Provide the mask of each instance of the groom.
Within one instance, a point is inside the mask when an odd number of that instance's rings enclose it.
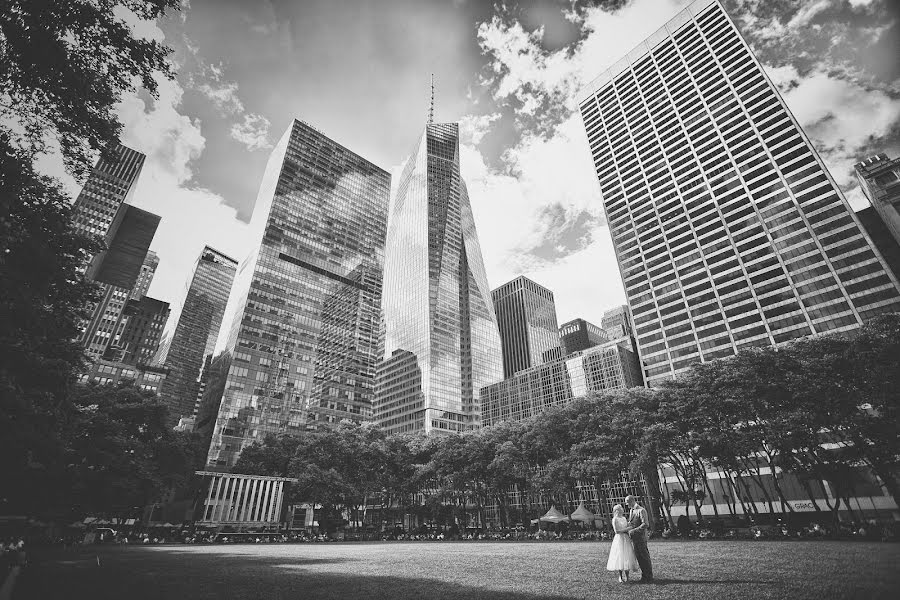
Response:
[[[643,583],[649,583],[653,582],[653,578],[652,565],[647,544],[647,539],[649,527],[649,520],[645,509],[639,505],[634,496],[628,495],[625,499],[625,501],[631,509],[627,531],[632,540],[635,553],[641,570],[642,576],[639,581]]]

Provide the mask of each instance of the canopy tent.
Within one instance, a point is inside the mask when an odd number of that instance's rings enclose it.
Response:
[[[570,518],[558,511],[555,506],[551,506],[551,507],[539,520],[542,522],[558,523],[561,522],[570,522]]]
[[[588,510],[582,502],[574,512],[570,516],[571,521],[591,522],[595,519],[595,515]]]

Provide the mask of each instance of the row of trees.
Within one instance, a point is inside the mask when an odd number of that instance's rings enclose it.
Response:
[[[618,479],[624,472],[648,474],[650,483],[660,463],[679,481],[671,494],[666,486],[651,485],[651,493],[665,512],[674,503],[685,502],[699,519],[704,498],[724,497],[730,514],[759,513],[757,502],[765,502],[769,512],[793,512],[784,478],[795,477],[805,489],[816,510],[852,510],[850,503],[864,471],[874,472],[897,501],[898,400],[900,396],[900,314],[877,317],[852,337],[827,336],[802,340],[785,347],[750,349],[728,359],[695,365],[689,374],[657,389],[636,388],[591,396],[548,410],[534,419],[448,436],[385,435],[371,424],[357,425],[347,422],[332,430],[282,438],[271,437],[244,450],[235,472],[296,477],[292,500],[322,505],[324,514],[348,513],[361,522],[368,507],[379,507],[379,518],[392,522],[411,510],[437,521],[472,511],[483,523],[485,505],[498,505],[502,525],[537,516],[552,503],[563,504],[565,497],[579,497],[582,484],[593,484],[603,499],[603,482]],[[713,492],[709,470],[722,471],[718,492]],[[510,488],[521,490],[519,507],[510,507]],[[824,493],[824,482],[830,486],[833,499]]]

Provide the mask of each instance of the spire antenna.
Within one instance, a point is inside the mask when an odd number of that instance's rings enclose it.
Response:
[[[431,77],[431,96],[429,109],[428,116],[428,124],[432,124],[434,117],[434,76],[432,72]]]

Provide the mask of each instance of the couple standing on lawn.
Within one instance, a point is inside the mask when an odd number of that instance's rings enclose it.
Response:
[[[641,576],[639,583],[649,583],[653,581],[652,565],[647,544],[649,525],[649,520],[645,509],[641,507],[633,496],[629,495],[625,498],[625,502],[630,508],[630,513],[627,520],[622,505],[616,504],[613,508],[612,526],[615,533],[610,550],[607,566],[607,571],[618,571],[619,583],[625,583],[629,580],[629,571],[640,568]]]

